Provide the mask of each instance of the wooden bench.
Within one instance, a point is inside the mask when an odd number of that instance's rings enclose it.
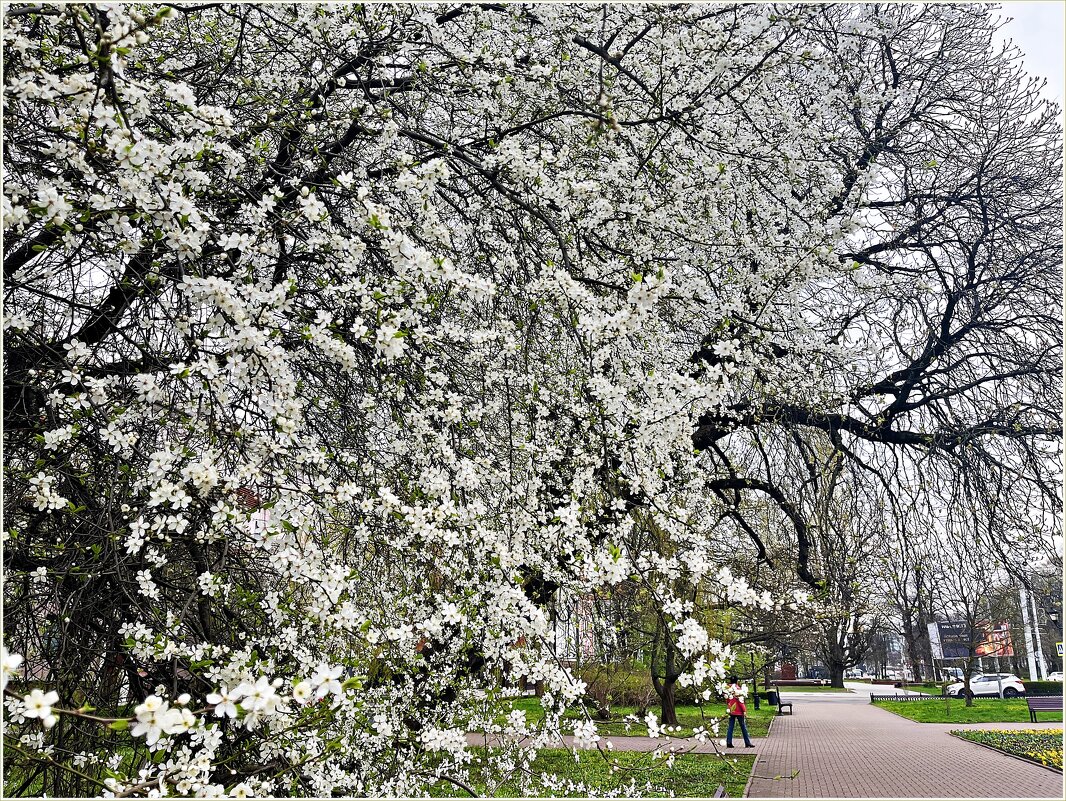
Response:
[[[778,703],[777,706],[777,714],[782,714],[783,707],[788,707],[789,711],[788,714],[793,714],[793,703],[790,701],[784,701],[782,698],[779,685],[774,685],[777,696]]]
[[[712,797],[715,798],[723,798],[728,797],[726,793],[724,785],[719,785],[717,789]]]
[[[1030,722],[1037,723],[1036,711],[1048,711],[1053,710],[1057,711],[1063,709],[1063,696],[1038,696],[1026,698],[1030,716]]]

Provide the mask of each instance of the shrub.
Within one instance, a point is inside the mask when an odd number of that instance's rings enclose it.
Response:
[[[1063,683],[1051,681],[1031,681],[1025,680],[1024,683],[1026,690],[1026,695],[1031,696],[1058,696],[1063,694]]]
[[[587,683],[586,700],[595,707],[595,714],[602,719],[610,719],[610,710],[615,707],[636,707],[641,715],[659,706],[659,699],[652,682],[649,667],[635,663],[617,663],[608,665],[596,664],[585,665],[579,672],[579,677]],[[677,705],[693,705],[697,703],[697,688],[675,686],[675,697]],[[767,700],[766,692],[760,692],[761,700]],[[711,702],[720,701],[716,696]],[[754,692],[748,698],[753,700]]]
[[[605,719],[610,718],[610,708],[620,706],[634,706],[642,713],[657,703],[658,697],[652,684],[649,667],[627,662],[607,665],[599,664],[587,665],[579,671],[580,678],[587,683],[586,698],[596,706],[597,715]]]

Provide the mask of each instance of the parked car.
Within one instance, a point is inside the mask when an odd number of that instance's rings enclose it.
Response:
[[[1064,674],[1061,670],[1056,672],[1050,673],[1047,677],[1047,681],[1051,681],[1064,682]]]
[[[896,668],[888,668],[885,673],[885,677],[888,679],[892,679],[898,681],[912,681],[913,679],[909,670]]]
[[[1012,674],[977,674],[972,677],[970,683],[970,691],[973,697],[1000,697],[1000,687],[1002,687],[1002,697],[1007,698],[1017,697],[1025,693],[1025,687],[1022,681],[1016,676]],[[946,687],[944,694],[961,698],[965,698],[965,686],[963,682],[957,682]]]

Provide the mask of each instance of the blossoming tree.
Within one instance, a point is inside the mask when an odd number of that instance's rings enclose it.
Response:
[[[584,691],[555,653],[550,628],[554,596],[638,580],[660,607],[692,683],[713,687],[731,656],[702,629],[677,587],[705,586],[738,603],[773,603],[718,569],[711,543],[739,536],[762,548],[739,499],[763,495],[796,536],[795,571],[814,587],[806,520],[776,460],[798,430],[860,460],[866,450],[921,453],[954,470],[961,453],[1024,483],[1051,509],[1059,398],[1046,381],[1059,366],[1057,128],[1010,60],[989,47],[993,24],[984,8],[742,6],[12,5],[5,6],[4,168],[5,754],[9,794],[406,795],[443,780],[471,789],[467,730],[498,732],[501,746],[476,757],[534,794],[551,779],[529,774],[530,750],[554,741],[563,709]],[[546,684],[544,721],[500,717],[500,695],[522,675]],[[587,720],[575,731],[584,745],[598,737]]]

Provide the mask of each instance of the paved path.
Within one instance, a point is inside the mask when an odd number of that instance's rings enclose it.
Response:
[[[845,687],[855,694],[862,695],[867,701],[870,695],[923,695],[924,693],[908,689],[897,688],[892,685],[876,685],[864,682],[845,682]],[[784,695],[791,695],[785,687]],[[801,697],[798,693],[791,693],[792,696]],[[833,693],[836,695],[844,695],[840,693]]]
[[[866,694],[795,693],[783,695],[795,702],[795,714],[775,717],[768,738],[756,741],[757,761],[747,796],[758,798],[1063,798],[1063,775],[1004,755],[948,735],[947,731],[957,728],[1062,728],[1062,723],[1019,724],[999,723],[961,725],[916,723],[871,705]],[[788,776],[799,769],[796,779],[772,779],[775,775]]]

